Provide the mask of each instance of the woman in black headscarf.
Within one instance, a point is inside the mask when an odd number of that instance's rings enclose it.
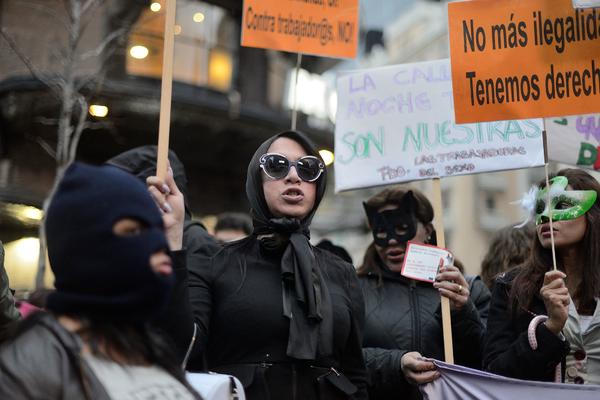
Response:
[[[323,250],[313,247],[309,242],[309,224],[325,192],[326,172],[323,162],[308,139],[298,132],[288,131],[279,134],[264,142],[253,156],[248,168],[246,190],[252,210],[254,232],[249,237],[226,245],[212,260],[211,268],[201,275],[190,274],[190,294],[196,321],[200,327],[199,341],[204,351],[208,370],[235,375],[243,383],[249,400],[264,399],[366,399],[366,373],[361,351],[361,336],[364,308],[354,269],[351,265]]]

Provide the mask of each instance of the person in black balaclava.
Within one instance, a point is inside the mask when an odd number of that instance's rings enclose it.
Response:
[[[137,398],[194,399],[200,398],[189,386],[171,349],[147,323],[162,311],[168,300],[173,282],[174,259],[169,256],[170,249],[180,249],[183,220],[183,198],[169,175],[164,182],[169,188],[170,211],[160,213],[155,201],[157,188],[153,186],[149,188],[127,173],[113,166],[95,167],[74,162],[66,171],[52,199],[46,215],[46,229],[49,261],[55,277],[55,290],[47,299],[47,312],[36,313],[24,320],[16,337],[0,349],[0,398],[91,399]]]
[[[173,290],[174,295],[165,312],[156,318],[155,325],[170,337],[176,347],[180,360],[187,362],[188,369],[197,370],[202,369],[202,359],[197,355],[198,347],[194,345],[194,328],[190,321],[189,304],[180,302],[181,298],[188,298],[188,275],[196,275],[209,266],[211,257],[219,251],[221,247],[200,222],[193,220],[187,204],[187,178],[183,164],[172,150],[169,150],[169,161],[177,188],[183,193],[185,204],[185,217],[183,233],[183,250],[174,254],[178,258],[182,257],[186,258],[186,262],[178,263],[179,268],[174,269],[175,281]],[[115,166],[130,173],[145,183],[148,177],[155,175],[156,167],[157,145],[145,145],[124,152],[108,160],[106,164]]]
[[[279,399],[327,400],[332,399],[366,399],[366,372],[361,351],[361,334],[363,319],[363,302],[354,268],[349,264],[323,250],[313,247],[309,242],[309,228],[311,220],[325,192],[326,172],[323,162],[308,139],[301,133],[290,131],[279,134],[264,142],[255,153],[248,167],[246,190],[255,229],[249,237],[227,245],[213,258],[211,267],[198,277],[190,277],[190,297],[200,331],[199,337],[209,370],[235,375],[243,383],[248,400]]]

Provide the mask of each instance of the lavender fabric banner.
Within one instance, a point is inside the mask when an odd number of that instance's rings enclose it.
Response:
[[[432,360],[438,368],[441,374],[440,378],[430,383],[419,386],[425,400],[514,400],[518,399],[551,400],[600,400],[600,385],[585,385],[563,384],[544,382],[527,381],[509,378],[461,366],[448,364],[437,360]]]

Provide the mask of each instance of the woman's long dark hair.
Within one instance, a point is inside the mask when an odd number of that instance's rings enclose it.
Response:
[[[175,356],[173,348],[168,341],[147,323],[133,324],[96,320],[83,316],[72,316],[81,323],[81,328],[76,332],[90,348],[91,353],[96,356],[104,358],[123,365],[153,365],[161,368],[180,382],[193,395],[195,399],[202,400],[201,396],[196,392],[186,380],[184,371]],[[45,312],[37,312],[22,321],[14,334],[17,337],[35,326],[44,316]]]
[[[373,208],[378,209],[386,205],[400,205],[403,197],[408,192],[412,190],[416,204],[416,216],[418,221],[425,225],[432,222],[434,215],[433,207],[429,201],[423,193],[416,189],[403,186],[397,186],[399,187],[387,188],[376,194],[366,201],[367,205]],[[382,271],[380,265],[381,260],[376,250],[374,242],[372,242],[367,249],[361,266],[357,270],[358,276],[364,276],[370,273],[378,274],[380,285],[382,281]],[[434,230],[432,236],[436,235]]]
[[[481,265],[481,277],[483,281],[491,291],[495,278],[502,273],[523,264],[528,258],[531,252],[531,246],[536,236],[535,226],[530,223],[521,228],[516,228],[511,225],[503,228],[495,233],[491,243]]]
[[[600,184],[588,173],[579,169],[562,169],[554,176],[564,176],[573,190],[594,190],[599,194],[595,203],[585,215],[586,221],[586,229],[582,242],[583,248],[581,270],[582,279],[576,291],[572,296],[578,306],[578,311],[587,314],[593,313],[595,308],[595,297],[600,296]],[[514,316],[530,308],[533,299],[539,291],[543,283],[544,275],[552,266],[552,260],[551,249],[544,248],[536,237],[529,257],[514,279],[509,295]],[[545,187],[545,180],[537,185],[541,188]],[[559,264],[558,269],[564,268]]]

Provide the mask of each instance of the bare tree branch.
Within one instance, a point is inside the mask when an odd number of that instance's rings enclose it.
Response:
[[[68,32],[69,39],[68,40],[68,51],[69,63],[73,62],[75,56],[75,52],[79,42],[82,36],[81,33],[81,7],[80,0],[70,0],[70,18]]]
[[[72,117],[75,100],[73,90],[74,92],[73,81],[68,81],[68,84],[63,87],[62,102],[57,135],[58,135],[57,150],[57,163],[60,168],[67,164],[67,160],[69,147],[69,142],[74,128],[72,125]]]
[[[90,74],[86,77],[80,80],[76,86],[76,90],[79,91],[92,82],[97,81],[101,82],[103,80],[103,76],[101,76],[107,62],[117,49],[117,45],[114,45],[115,40],[120,40],[123,38],[117,34],[110,46],[103,52],[98,55],[102,57],[94,63],[97,67],[97,72]],[[119,32],[124,35],[128,30],[127,28],[122,28],[112,33]]]
[[[70,23],[71,45],[73,56],[73,58],[80,41],[90,22],[95,19],[91,16],[86,19],[86,13],[92,13],[98,6],[104,2],[104,0],[87,0],[83,5],[81,4],[83,0],[70,0],[71,4],[71,25]]]
[[[74,131],[70,142],[70,146],[68,158],[69,163],[75,160],[77,150],[80,139],[86,124],[88,108],[88,103],[85,99],[83,95],[80,95],[76,98],[80,108],[80,111],[76,127]]]
[[[71,12],[68,1],[67,0],[63,0],[63,8],[64,8],[66,13],[69,18],[70,20],[71,18]]]
[[[33,77],[41,82],[45,85],[51,90],[53,95],[58,99],[60,98],[56,85],[60,86],[64,82],[61,82],[60,78],[55,82],[42,75],[32,63],[27,56],[21,52],[19,48],[13,39],[9,36],[4,28],[0,28],[0,33],[11,49],[14,52],[27,68]]]
[[[81,15],[85,15],[88,11],[102,3],[102,1],[98,0],[87,0],[83,5],[81,8]]]
[[[51,157],[55,160],[56,160],[56,153],[53,147],[48,143],[39,137],[36,137],[35,140],[50,156]]]
[[[39,139],[38,143],[56,159],[56,173],[54,185],[47,200],[43,205],[46,210],[56,190],[58,183],[66,168],[76,157],[79,143],[83,133],[91,124],[88,120],[88,101],[84,96],[84,92],[89,96],[97,92],[97,88],[89,88],[85,86],[96,79],[96,85],[101,86],[105,64],[118,47],[116,43],[118,38],[125,35],[132,27],[134,20],[128,22],[106,36],[93,50],[83,49],[78,52],[79,45],[89,24],[95,20],[92,12],[107,0],[62,0],[66,16],[59,10],[61,17],[56,19],[64,24],[67,35],[66,42],[56,51],[60,56],[56,64],[61,63],[60,82],[54,85],[58,92],[61,110],[57,121],[57,143],[54,152],[47,142]],[[46,247],[43,227],[46,221],[42,220],[40,235],[40,255],[36,280],[37,287],[43,286],[43,279],[45,267],[45,259],[43,255]],[[82,78],[77,78],[78,67],[79,63],[93,58],[97,73],[87,75]],[[46,124],[55,123],[51,119],[41,119],[40,122]],[[137,18],[139,12],[130,13],[132,18]],[[101,128],[100,123],[95,123],[92,128]],[[43,6],[34,6],[42,11]]]
[[[63,0],[63,6],[70,20],[72,19],[71,8],[70,0]]]
[[[50,126],[57,125],[58,123],[58,119],[52,118],[48,118],[41,116],[37,117],[36,117],[34,121],[41,124],[46,126]]]
[[[66,60],[66,56],[64,55],[64,51],[62,51],[54,49],[50,54],[50,60],[53,64],[58,65],[59,63],[63,70],[66,68],[67,64]]]
[[[80,61],[85,61],[93,57],[97,57],[101,55],[104,50],[116,39],[117,39],[128,31],[125,27],[114,31],[110,34],[93,50],[83,53],[79,58]]]
[[[114,53],[116,51],[116,47],[113,46],[107,51],[102,55],[101,59],[96,62],[97,68],[96,72],[85,77],[80,79],[75,88],[78,91],[80,91],[88,85],[94,81],[98,82],[102,82],[104,79],[104,69],[107,62]]]
[[[81,32],[85,32],[90,22],[91,22],[95,19],[93,15],[95,10],[99,5],[103,4],[105,0],[98,0],[97,2],[93,4],[91,8],[89,8],[81,13],[81,19],[82,21],[80,25],[80,30]]]
[[[75,87],[75,90],[79,92],[80,91],[88,85],[93,82],[98,78],[97,74],[96,74],[90,74],[85,77],[80,79],[77,83]],[[97,73],[101,73],[101,68],[99,68]]]
[[[55,12],[53,8],[44,6],[37,3],[25,0],[20,0],[17,4],[27,7],[48,15],[58,22],[63,25],[63,28],[68,31],[69,29],[69,25],[67,21],[59,14]]]
[[[34,136],[26,132],[25,137],[25,138],[33,141],[40,145],[45,152],[51,157],[56,160],[56,152],[52,146],[48,143],[38,136]]]

